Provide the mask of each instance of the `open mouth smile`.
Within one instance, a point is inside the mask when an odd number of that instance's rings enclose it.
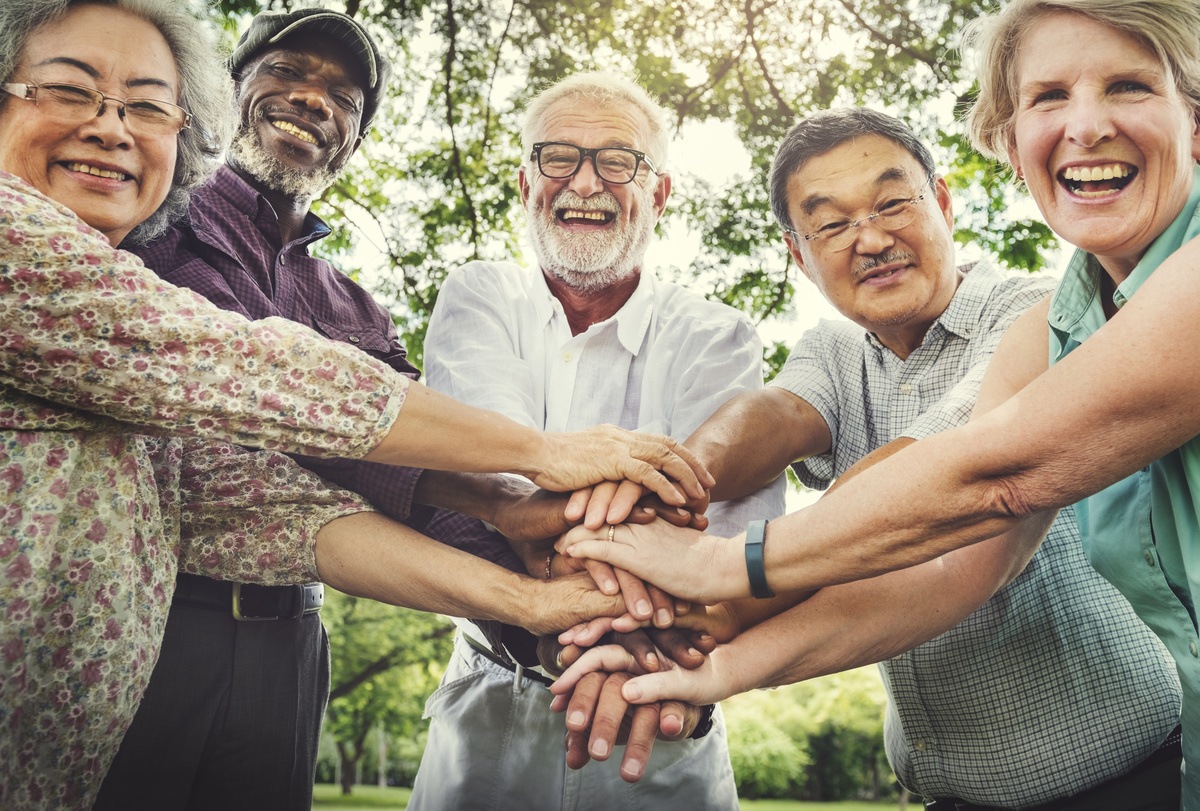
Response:
[[[310,132],[295,125],[290,122],[281,120],[273,120],[269,122],[276,128],[301,140],[313,145],[319,145],[318,139]]]
[[[565,224],[573,224],[580,223],[590,225],[607,225],[616,220],[616,212],[597,210],[586,210],[566,208],[557,211],[556,216],[559,221]]]
[[[63,164],[70,171],[83,173],[98,177],[124,181],[132,179],[132,176],[119,171],[101,168],[84,163],[78,162],[67,162]]]
[[[1117,194],[1131,182],[1139,171],[1136,167],[1123,163],[1116,162],[1090,167],[1068,167],[1059,172],[1057,180],[1070,194],[1087,199],[1094,199]]]

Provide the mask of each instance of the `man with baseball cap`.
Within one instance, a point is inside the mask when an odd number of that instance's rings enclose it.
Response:
[[[391,68],[363,27],[347,15],[310,7],[292,12],[267,12],[253,18],[230,59],[241,119],[226,165],[191,199],[187,217],[149,245],[128,246],[167,281],[194,289],[218,305],[251,318],[282,317],[304,323],[329,338],[349,343],[415,378],[389,313],[327,261],[310,256],[307,247],[332,232],[310,209],[312,201],[334,182],[361,142],[384,94]],[[322,585],[267,587],[236,584],[180,573],[161,653],[141,706],[104,783],[95,809],[310,809],[320,727],[329,691],[329,645],[318,614]],[[503,476],[486,491],[483,478],[366,463],[299,459],[307,468],[366,497],[381,512],[468,552],[489,534],[477,520],[414,505],[434,505],[490,515],[479,503],[504,496],[517,486]],[[503,560],[489,559],[522,570],[520,559]],[[534,536],[552,534],[544,519]]]

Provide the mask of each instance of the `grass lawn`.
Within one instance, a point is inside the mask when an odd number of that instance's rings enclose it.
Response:
[[[351,811],[355,809],[405,809],[411,791],[406,788],[381,788],[370,786],[355,786],[351,797],[343,797],[338,786],[327,784],[316,784],[314,794],[314,808],[323,811]],[[783,800],[742,800],[741,805],[742,811],[881,811],[888,808],[897,808],[897,802],[880,804],[861,802],[809,803]],[[919,805],[910,802],[909,809],[919,809]]]

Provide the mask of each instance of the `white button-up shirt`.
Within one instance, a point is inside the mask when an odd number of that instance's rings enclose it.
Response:
[[[424,346],[428,385],[470,405],[497,411],[521,423],[544,430],[573,431],[604,423],[686,439],[716,408],[737,393],[762,387],[762,346],[753,326],[743,314],[643,271],[636,291],[615,315],[573,336],[560,302],[552,294],[540,270],[509,263],[473,262],[451,273],[440,290]],[[737,535],[750,519],[775,517],[784,511],[784,481],[782,477],[759,493],[709,508],[711,531],[719,535]]]

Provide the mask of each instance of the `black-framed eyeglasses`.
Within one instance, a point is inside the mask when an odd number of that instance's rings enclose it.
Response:
[[[882,203],[875,212],[857,220],[836,220],[821,226],[811,233],[803,234],[793,229],[786,229],[797,238],[812,242],[814,246],[828,253],[836,253],[847,249],[855,242],[862,227],[866,224],[871,224],[889,232],[893,232],[910,224],[916,217],[917,205],[930,194],[928,190],[911,197],[890,199]]]
[[[624,147],[583,148],[577,145],[563,142],[537,142],[532,147],[531,160],[535,161],[541,174],[549,178],[562,179],[573,177],[579,170],[586,159],[590,158],[597,174],[604,181],[616,184],[627,184],[635,179],[642,164],[658,175],[658,170],[644,152]]]
[[[104,114],[107,101],[118,105],[118,114],[132,134],[150,136],[172,135],[190,127],[191,114],[179,105],[156,99],[137,97],[119,98],[105,95],[96,89],[67,83],[2,83],[0,89],[20,99],[31,101],[48,114],[64,122],[80,123]]]

